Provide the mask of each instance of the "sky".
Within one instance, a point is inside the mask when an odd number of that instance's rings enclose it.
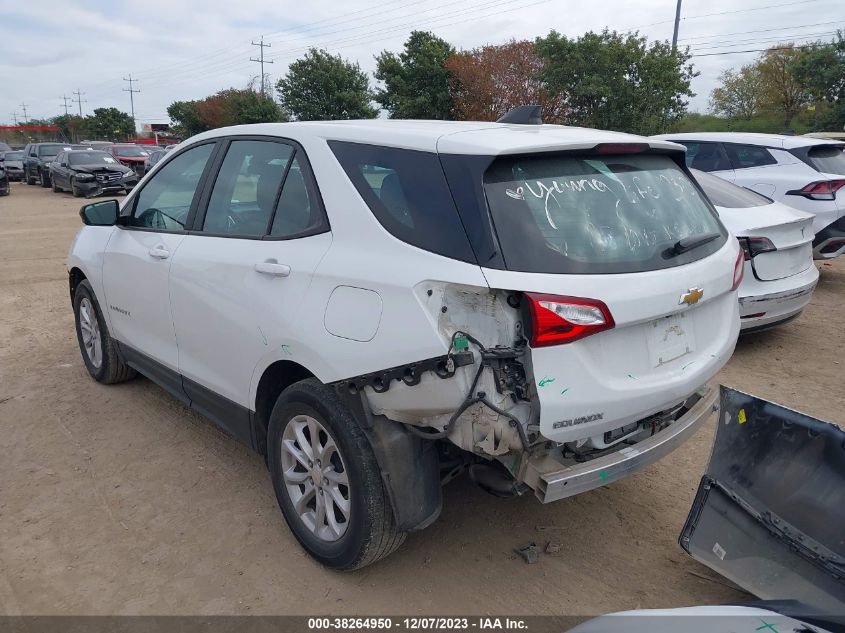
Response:
[[[79,113],[76,91],[80,91],[82,114],[90,114],[94,108],[112,106],[130,112],[129,76],[133,79],[135,114],[138,125],[168,122],[166,107],[174,101],[202,98],[226,87],[244,87],[259,74],[259,47],[251,44],[263,38],[267,72],[273,83],[312,45],[356,61],[371,75],[375,68],[374,56],[384,50],[399,51],[412,30],[429,30],[461,49],[545,35],[552,29],[574,38],[590,30],[637,30],[650,39],[671,40],[676,0],[383,0],[379,2],[323,0],[204,0],[200,3],[177,0],[145,0],[141,1],[47,0],[16,2],[1,0],[0,13],[0,123],[24,122],[24,103],[28,118],[48,118],[69,111]],[[837,28],[845,28],[845,0],[683,0],[678,45],[690,47],[698,77],[693,80],[690,110],[704,112],[721,71],[751,62],[758,52],[724,53],[765,48],[786,41],[830,40]]]

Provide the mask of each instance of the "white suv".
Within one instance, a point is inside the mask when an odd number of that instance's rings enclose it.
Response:
[[[663,456],[687,438],[711,413],[716,394],[705,385],[732,355],[739,329],[737,293],[743,270],[743,254],[685,168],[681,146],[629,135],[548,125],[406,121],[353,121],[253,125],[214,130],[187,140],[163,158],[120,205],[111,199],[82,207],[83,227],[70,250],[68,267],[80,349],[91,376],[110,384],[141,372],[266,457],[283,515],[309,554],[333,568],[358,568],[393,552],[407,533],[434,522],[441,507],[441,484],[463,470],[489,491],[505,495],[532,491],[545,503],[610,483]]]
[[[661,135],[654,137],[679,143],[687,148],[687,166],[712,174],[795,208],[815,215],[813,230],[815,234],[813,250],[815,259],[829,259],[845,253],[845,190],[840,191],[845,185],[845,143],[802,136],[790,136],[770,134],[724,132],[720,133],[681,133]]]

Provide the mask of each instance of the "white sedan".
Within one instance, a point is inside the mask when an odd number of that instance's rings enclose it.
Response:
[[[748,189],[735,185],[715,176],[693,169],[692,173],[718,211],[725,226],[737,237],[745,254],[745,274],[739,289],[741,332],[757,331],[780,325],[798,317],[809,302],[820,275],[813,261],[813,215],[774,201]]]

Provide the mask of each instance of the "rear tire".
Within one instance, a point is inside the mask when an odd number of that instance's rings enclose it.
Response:
[[[297,540],[312,557],[328,567],[339,570],[354,570],[373,563],[395,551],[404,541],[406,534],[397,529],[390,501],[371,445],[349,410],[340,402],[334,390],[312,378],[295,383],[283,391],[273,408],[268,429],[268,462],[278,502],[287,523]]]
[[[111,337],[90,283],[84,279],[77,287],[74,294],[73,306],[76,326],[77,337],[83,360],[91,377],[103,384],[112,384],[128,380],[136,376],[136,371],[124,363],[118,353],[115,341]]]

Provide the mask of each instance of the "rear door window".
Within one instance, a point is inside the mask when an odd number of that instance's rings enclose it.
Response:
[[[692,172],[696,180],[710,200],[716,207],[731,208],[747,208],[765,206],[773,203],[773,200],[748,189],[728,182],[721,178],[694,169]]]
[[[772,155],[767,148],[757,146],[745,145],[725,144],[725,150],[729,158],[734,169],[739,169],[757,167],[776,164],[777,160]]]
[[[336,141],[331,141],[329,145],[349,178],[375,217],[385,229],[400,240],[428,251],[458,260],[475,263],[474,256],[453,200],[438,156],[434,153]]]
[[[810,163],[815,169],[821,172],[840,175],[845,175],[845,148],[845,144],[836,146],[817,146],[809,149],[807,156]]]
[[[547,273],[628,273],[672,267],[700,259],[716,251],[724,244],[727,234],[700,190],[669,156],[643,154],[611,156],[537,155],[498,158],[484,175],[484,188],[507,268],[516,271]],[[672,249],[684,237],[712,235],[713,239],[698,247],[680,254],[673,254]]]
[[[685,156],[686,166],[706,172],[729,170],[733,169],[721,143],[684,141],[680,141],[687,149]]]

